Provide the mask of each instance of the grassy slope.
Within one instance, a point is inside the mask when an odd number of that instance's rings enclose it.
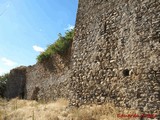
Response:
[[[121,118],[117,118],[117,114],[118,114],[120,109],[115,108],[112,104],[98,105],[90,105],[82,106],[79,108],[67,108],[68,104],[68,101],[64,99],[59,99],[58,101],[49,103],[39,103],[35,101],[23,100],[14,99],[8,102],[4,100],[0,100],[0,120],[122,120],[130,120],[128,119]],[[130,112],[127,110],[123,110],[123,113],[128,113]],[[135,118],[129,119],[132,120],[136,120]],[[133,113],[133,111],[129,111],[131,112]],[[139,119],[138,117],[137,120]]]

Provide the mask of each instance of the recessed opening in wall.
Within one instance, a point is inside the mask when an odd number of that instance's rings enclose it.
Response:
[[[23,99],[24,99],[25,94],[23,90],[20,94],[20,98]]]
[[[97,60],[94,60],[94,63],[97,63]]]
[[[129,76],[129,71],[130,70],[126,69],[124,70],[123,71],[123,75],[124,77]]]

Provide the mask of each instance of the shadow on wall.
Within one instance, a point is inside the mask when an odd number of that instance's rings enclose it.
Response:
[[[5,98],[9,99],[19,97],[20,99],[24,99],[26,96],[25,97],[26,89],[26,67],[21,66],[21,67],[16,68],[12,70],[11,71],[9,75],[9,77],[7,81],[5,94],[4,95]]]

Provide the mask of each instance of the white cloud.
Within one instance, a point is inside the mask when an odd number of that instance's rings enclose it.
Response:
[[[69,30],[74,29],[74,26],[69,24],[67,28],[65,28],[65,30]]]
[[[0,59],[3,63],[4,64],[10,67],[12,67],[16,65],[18,63],[15,63],[15,62],[4,57],[3,57]]]
[[[3,75],[4,74],[4,70],[0,68],[0,75]]]
[[[0,76],[6,74],[4,73],[8,73],[8,71],[0,68]]]
[[[36,45],[34,45],[33,48],[36,52],[44,52],[44,48],[40,47]]]

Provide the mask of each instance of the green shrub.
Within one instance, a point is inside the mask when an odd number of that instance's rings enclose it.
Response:
[[[0,97],[4,97],[4,93],[6,89],[6,85],[9,75],[10,74],[6,74],[2,76],[0,76]]]
[[[53,55],[56,53],[61,55],[65,53],[70,46],[73,39],[74,33],[74,29],[71,30],[66,32],[65,35],[65,36],[60,35],[62,34],[57,35],[59,36],[57,40],[54,44],[49,45],[47,49],[37,57],[37,61],[39,62],[43,62],[44,60],[48,59]]]

